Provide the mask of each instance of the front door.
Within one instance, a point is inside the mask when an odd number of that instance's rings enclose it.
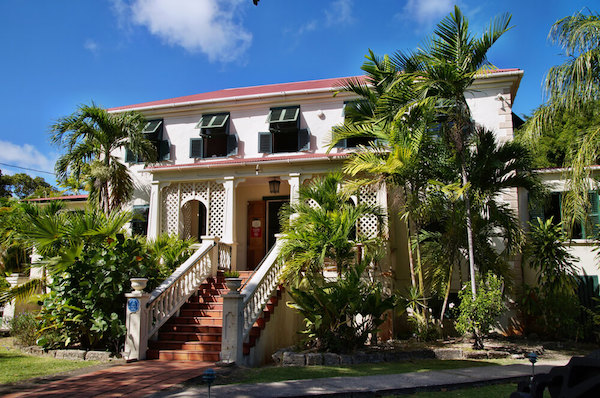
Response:
[[[266,242],[265,238],[266,234],[266,202],[261,200],[262,201],[252,201],[248,202],[247,253],[247,270],[254,270],[266,254]]]

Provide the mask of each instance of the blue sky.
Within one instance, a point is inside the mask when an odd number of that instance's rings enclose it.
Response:
[[[0,112],[4,126],[0,135],[0,168],[5,175],[21,172],[42,176],[54,184],[53,175],[10,167],[5,164],[51,172],[60,150],[49,143],[49,126],[58,118],[74,112],[79,104],[93,102],[106,107],[124,105],[234,87],[357,75],[369,47],[379,55],[416,48],[432,31],[434,25],[458,4],[469,19],[472,30],[480,34],[493,16],[507,12],[512,14],[512,29],[502,37],[489,54],[490,61],[499,68],[517,67],[526,71],[513,110],[518,114],[528,114],[542,102],[541,82],[550,66],[563,62],[559,48],[549,45],[547,36],[550,26],[558,19],[587,7],[593,8],[599,4],[591,1],[560,0],[532,1],[369,0],[261,0],[257,8],[247,0],[1,0],[0,7],[3,22],[0,26],[0,88]]]

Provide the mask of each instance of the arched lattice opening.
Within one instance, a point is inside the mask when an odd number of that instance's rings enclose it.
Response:
[[[184,204],[181,210],[182,214],[182,238],[186,239],[193,238],[197,239],[200,243],[202,235],[206,235],[207,229],[207,210],[205,205],[200,200],[190,200]]]

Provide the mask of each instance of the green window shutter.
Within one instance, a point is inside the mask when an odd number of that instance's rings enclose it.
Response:
[[[167,140],[162,140],[158,142],[158,159],[159,161],[170,160],[171,156],[170,155],[170,148],[169,141]]]
[[[227,135],[227,156],[233,156],[238,154],[238,143],[236,135],[232,134],[231,135]]]
[[[125,162],[128,163],[137,163],[137,157],[129,148],[125,148]]]
[[[597,192],[589,192],[588,196],[590,204],[590,211],[588,217],[586,228],[585,238],[592,239],[598,236],[600,220],[599,198]]]
[[[347,148],[347,139],[341,139],[343,140],[339,140],[334,146],[334,148]]]
[[[220,114],[206,114],[201,117],[200,121],[196,124],[195,128],[200,129],[205,129],[220,128],[224,127],[227,122],[229,118],[229,113],[222,113]]]
[[[541,204],[537,203],[533,203],[528,196],[529,219],[529,220],[532,224],[537,225],[537,218],[541,218],[541,221],[545,221],[543,205],[542,207]],[[557,222],[556,220],[553,221]]]
[[[156,140],[162,140],[163,130],[163,119],[158,119],[156,120],[152,120],[148,121],[142,132],[147,139],[155,141]]]
[[[298,106],[292,106],[288,107],[273,108],[271,109],[267,120],[268,123],[272,123],[293,122],[298,120],[299,113],[300,107]]]
[[[310,134],[308,130],[309,129],[300,129],[298,132],[298,151],[306,151],[310,150]]]
[[[190,153],[189,157],[192,158],[203,158],[203,138],[193,138],[191,139],[190,140]]]
[[[258,152],[261,153],[267,153],[269,154],[273,152],[273,150],[272,133],[268,132],[259,132],[258,139],[259,139],[258,146]]]

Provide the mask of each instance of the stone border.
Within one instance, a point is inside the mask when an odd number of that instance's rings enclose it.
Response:
[[[104,362],[123,361],[123,359],[114,357],[112,353],[104,351],[90,351],[74,349],[54,350],[45,350],[38,346],[31,346],[27,347],[14,347],[25,353],[38,356],[51,357],[59,359],[87,361],[99,361]]]
[[[517,354],[517,355],[502,351],[485,351],[487,350],[473,351],[465,350],[458,348],[435,348],[409,351],[399,350],[386,350],[365,352],[361,351],[350,354],[320,353],[298,353],[285,349],[277,351],[272,357],[276,366],[310,366],[323,365],[327,366],[346,365],[366,363],[395,362],[422,359],[456,360],[471,359],[490,359],[505,358],[522,359],[523,355]]]

